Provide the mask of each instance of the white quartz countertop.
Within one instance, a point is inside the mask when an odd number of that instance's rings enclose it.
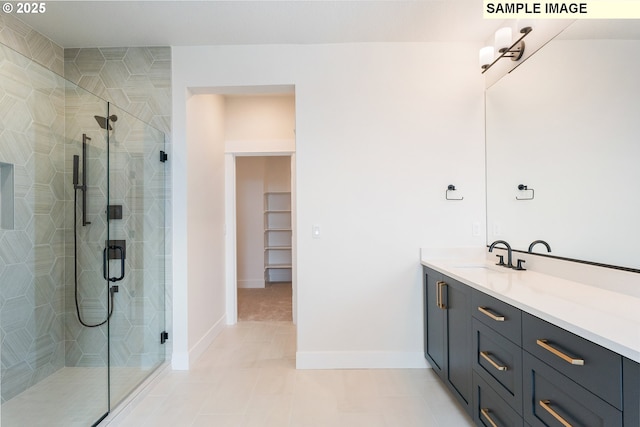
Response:
[[[442,259],[430,258],[423,254],[421,261],[424,265],[447,275],[469,286],[503,301],[635,361],[640,363],[640,298],[630,295],[529,270],[519,271],[497,266],[482,259]]]

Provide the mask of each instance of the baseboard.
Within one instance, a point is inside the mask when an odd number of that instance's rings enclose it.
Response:
[[[373,352],[296,352],[296,369],[421,369],[430,367],[426,362],[423,352]]]
[[[171,366],[172,370],[189,370],[189,356],[188,352],[179,352],[173,351],[171,359]]]
[[[178,353],[174,352],[172,356],[172,369],[177,370],[188,370],[192,363],[200,357],[211,344],[214,340],[226,326],[226,315],[223,315],[204,335],[195,345],[191,347],[187,353]]]
[[[240,288],[254,289],[255,288],[265,288],[265,280],[263,279],[253,279],[249,280],[238,280],[237,283],[237,287]]]

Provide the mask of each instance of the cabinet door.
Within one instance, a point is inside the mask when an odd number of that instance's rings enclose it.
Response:
[[[425,356],[435,372],[444,380],[445,362],[446,349],[445,334],[446,324],[445,311],[438,306],[440,287],[439,283],[442,279],[442,275],[432,270],[425,267],[423,276],[424,276],[424,348]]]
[[[461,402],[471,417],[472,415],[472,407],[471,403],[472,391],[472,333],[471,310],[471,288],[446,276],[446,284],[444,292],[447,318],[447,378],[450,384],[457,393],[458,400]]]

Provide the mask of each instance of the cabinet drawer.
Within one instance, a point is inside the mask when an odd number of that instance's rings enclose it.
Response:
[[[523,312],[523,348],[527,351],[576,382],[597,395],[618,409],[622,410],[622,359],[620,355],[529,314]]]
[[[474,397],[474,420],[476,425],[490,427],[523,427],[523,420],[521,416],[503,400],[499,396],[477,373],[474,373],[473,379]]]
[[[495,298],[478,291],[474,291],[472,297],[472,308],[473,316],[482,322],[486,324],[515,343],[521,346],[521,310]]]
[[[519,413],[522,413],[522,349],[518,346],[479,321],[474,318],[473,323],[473,339],[474,351],[473,368],[494,390],[500,397]]]
[[[622,427],[622,412],[580,386],[536,358],[526,352],[523,354],[524,364],[524,419],[534,427],[590,426],[609,427]]]

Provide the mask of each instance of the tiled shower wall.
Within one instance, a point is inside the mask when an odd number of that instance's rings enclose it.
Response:
[[[14,194],[3,198],[2,203],[13,204],[13,220],[9,225],[4,220],[0,232],[0,337],[2,341],[2,398],[3,402],[64,366],[64,268],[65,246],[64,213],[64,80],[59,76],[25,58],[23,54],[58,72],[62,69],[62,49],[9,15],[0,14],[0,112],[0,159],[7,173],[13,174]]]
[[[64,71],[64,52],[62,47],[56,44],[16,18],[12,15],[0,13],[0,43],[20,53],[59,75],[62,76]]]
[[[64,49],[64,70],[66,78],[165,133],[166,137],[166,152],[170,153],[171,97],[171,51],[169,47],[118,47],[114,48],[98,48]],[[144,365],[149,356],[144,349],[152,347],[152,343],[145,343],[141,336],[157,339],[159,331],[144,331],[140,318],[142,305],[150,303],[142,293],[129,292],[133,285],[130,274],[122,287],[128,291],[117,296],[116,306],[127,308],[120,311],[112,336],[114,362],[120,366],[131,366],[139,362]],[[160,243],[157,239],[170,237],[168,232],[164,236],[138,233],[134,237],[133,228],[114,220],[111,227],[123,229],[116,232],[116,238],[127,238],[127,250],[143,243],[155,247]],[[137,202],[126,195],[126,189],[142,191],[142,176],[132,177],[128,173],[121,175],[118,202],[123,205],[123,210],[135,216],[136,212],[132,204]],[[140,151],[122,149],[119,154],[129,154],[127,163],[141,162],[136,173],[143,174],[148,181],[155,175],[153,169],[162,167],[165,174],[165,186],[170,182],[170,168],[158,162],[140,160]],[[77,339],[77,331],[67,336],[74,351],[67,354],[67,365],[81,363],[83,356],[95,351],[92,343]],[[123,147],[139,144],[139,134],[131,133],[125,135],[119,130],[126,124],[120,121],[113,123],[115,140],[121,142]],[[154,286],[149,282],[155,273],[144,275],[141,264],[135,263],[132,273],[137,269],[139,286]],[[169,190],[168,186],[162,200],[146,200],[148,204],[165,203],[166,224],[170,223]],[[171,282],[166,282],[167,310],[166,319],[171,320]],[[148,256],[144,258],[147,269],[154,270]],[[164,263],[166,268],[171,267],[168,257]],[[153,153],[153,160],[157,159],[158,153]],[[170,241],[163,242],[170,249]],[[150,181],[145,185],[158,185]],[[132,345],[132,341],[140,345]],[[171,277],[168,271],[166,277]]]
[[[3,64],[0,72],[15,83],[0,88],[0,133],[3,142],[0,148],[0,162],[5,170],[12,169],[15,182],[15,222],[12,229],[0,229],[0,292],[2,355],[2,401],[8,399],[65,365],[65,354],[70,363],[69,348],[78,348],[74,342],[65,343],[65,280],[68,287],[73,277],[65,268],[65,243],[68,257],[69,221],[65,227],[64,213],[69,197],[66,187],[70,178],[69,164],[65,150],[65,81],[58,76],[64,73],[66,77],[165,132],[167,144],[165,150],[170,153],[170,48],[69,49],[64,50],[12,16],[0,14],[0,45]],[[141,348],[119,350],[116,360],[120,362],[136,360],[130,356]],[[170,213],[170,188],[166,187],[164,195],[153,203],[166,203],[166,213]],[[54,72],[46,73],[26,59],[1,45],[6,45]],[[140,319],[136,319],[132,329],[122,336],[135,336]],[[146,173],[136,179],[154,179],[157,175]],[[167,292],[166,308],[171,309],[171,293]],[[165,185],[170,182],[169,167],[165,167],[166,174]],[[163,243],[170,249],[170,242],[155,241],[156,248]],[[164,227],[169,227],[171,217],[167,215]],[[163,260],[167,269],[171,266],[168,258]],[[166,319],[170,321],[172,313],[166,312]],[[171,283],[167,281],[166,290],[171,290]],[[152,275],[151,281],[163,280]],[[67,314],[74,307],[66,307]],[[20,119],[31,115],[31,120]]]
[[[64,49],[64,77],[79,86],[112,103],[136,117],[169,135],[171,131],[171,49],[167,47],[118,47],[114,48]]]

